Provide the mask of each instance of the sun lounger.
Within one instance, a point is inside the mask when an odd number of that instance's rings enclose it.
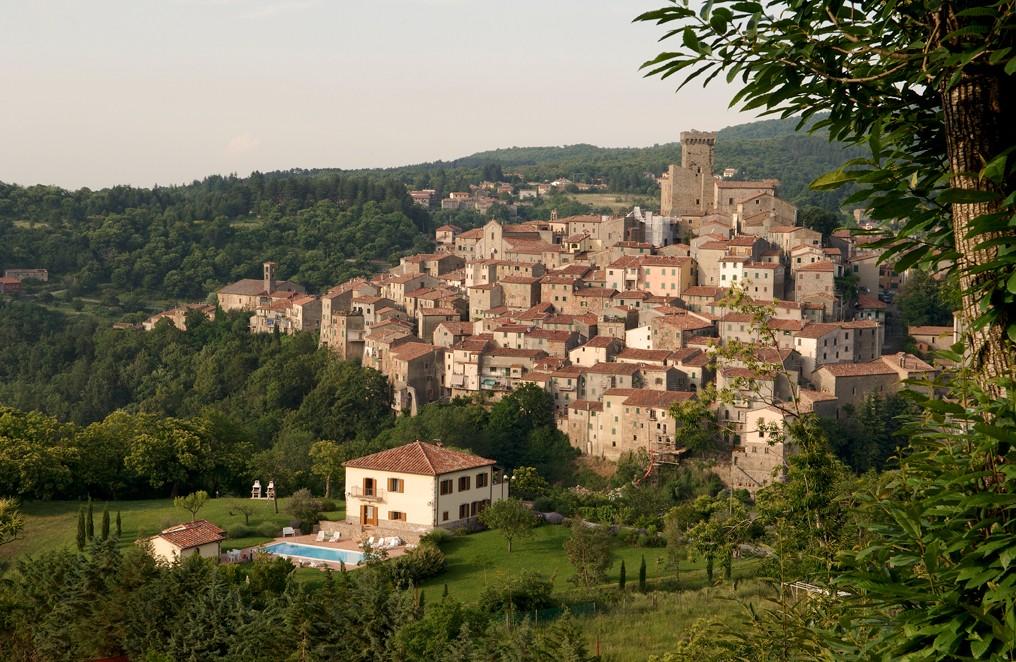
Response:
[[[341,538],[341,531],[336,530],[338,531],[334,531],[329,541],[335,543],[335,542],[339,542]]]
[[[319,530],[315,540],[319,542],[325,541],[326,537],[326,532],[323,530]]]

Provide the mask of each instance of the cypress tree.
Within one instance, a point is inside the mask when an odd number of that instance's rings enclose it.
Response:
[[[83,506],[79,508],[79,512],[77,528],[76,544],[79,551],[83,551],[86,540],[86,530],[84,508]]]
[[[619,588],[622,592],[625,590],[626,582],[626,569],[625,562],[622,558],[620,567],[619,584]]]
[[[425,611],[425,592],[421,590],[418,597],[417,614],[418,618],[423,618]]]
[[[109,539],[110,531],[110,517],[108,509],[104,509],[101,522],[101,539],[104,541]]]
[[[643,553],[639,570],[639,589],[642,593],[646,591],[646,563],[645,558]]]
[[[117,539],[121,538],[122,532],[122,528],[121,515],[120,511],[117,511],[115,522],[115,530]]]
[[[87,508],[86,529],[86,537],[88,541],[93,540],[95,531],[94,526],[93,504],[90,498],[89,499]]]

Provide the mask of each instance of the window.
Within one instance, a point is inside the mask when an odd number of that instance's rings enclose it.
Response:
[[[478,514],[480,501],[475,501],[470,504],[470,516],[474,517]]]
[[[482,488],[488,486],[488,474],[484,473],[480,473],[476,475],[476,488]]]
[[[442,516],[442,521],[448,521],[449,519],[449,515],[448,511],[443,511]]]
[[[470,506],[467,502],[466,504],[461,504],[459,508],[459,519],[464,519],[469,517],[470,510]]]
[[[388,519],[394,521],[406,521],[406,513],[398,511],[389,511],[388,515]]]
[[[388,491],[395,493],[404,493],[404,480],[396,478],[388,478]]]
[[[453,491],[453,482],[451,479],[447,479],[440,482],[440,494],[443,495],[451,494]]]
[[[464,476],[459,478],[458,483],[458,491],[466,491],[471,489],[471,480],[469,476]]]

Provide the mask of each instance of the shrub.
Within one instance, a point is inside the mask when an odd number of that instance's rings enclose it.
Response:
[[[550,578],[540,573],[526,569],[520,576],[503,576],[486,588],[481,595],[479,604],[482,609],[491,613],[505,611],[510,605],[513,610],[520,611],[526,611],[545,608],[552,604],[552,598],[553,584]]]
[[[339,510],[337,503],[331,499],[321,499],[319,502],[320,511],[325,512],[333,512]]]
[[[257,532],[255,528],[242,524],[239,524],[228,527],[227,532],[229,538],[242,538],[254,536]]]
[[[534,500],[532,507],[534,511],[541,512],[552,512],[556,511],[556,505],[552,497],[542,496]]]
[[[455,534],[447,529],[439,528],[435,528],[428,532],[428,533],[421,537],[420,544],[431,544],[439,548],[440,548],[456,537]]]
[[[412,584],[418,584],[421,580],[438,575],[447,568],[447,560],[445,555],[434,543],[423,543],[414,549],[393,560],[391,564],[392,581],[399,589],[406,589]]]
[[[281,533],[281,527],[271,522],[265,522],[258,525],[256,529],[258,535],[269,537],[278,537]]]

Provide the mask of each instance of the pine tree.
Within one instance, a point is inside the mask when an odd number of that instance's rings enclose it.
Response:
[[[88,541],[94,540],[94,520],[93,505],[91,499],[89,498],[87,509],[86,528],[86,537]]]
[[[622,558],[620,567],[619,584],[619,588],[622,593],[625,589],[626,583],[626,568],[624,560]]]
[[[122,536],[122,528],[121,515],[120,511],[117,511],[115,522],[115,529],[117,540]]]
[[[110,531],[110,517],[108,509],[104,509],[101,522],[101,539],[105,541],[109,539]]]
[[[79,507],[79,511],[76,542],[79,551],[83,551],[86,541],[86,531],[84,507]]]
[[[639,578],[638,583],[640,592],[646,592],[646,574],[647,568],[644,554],[643,553],[639,570]]]

